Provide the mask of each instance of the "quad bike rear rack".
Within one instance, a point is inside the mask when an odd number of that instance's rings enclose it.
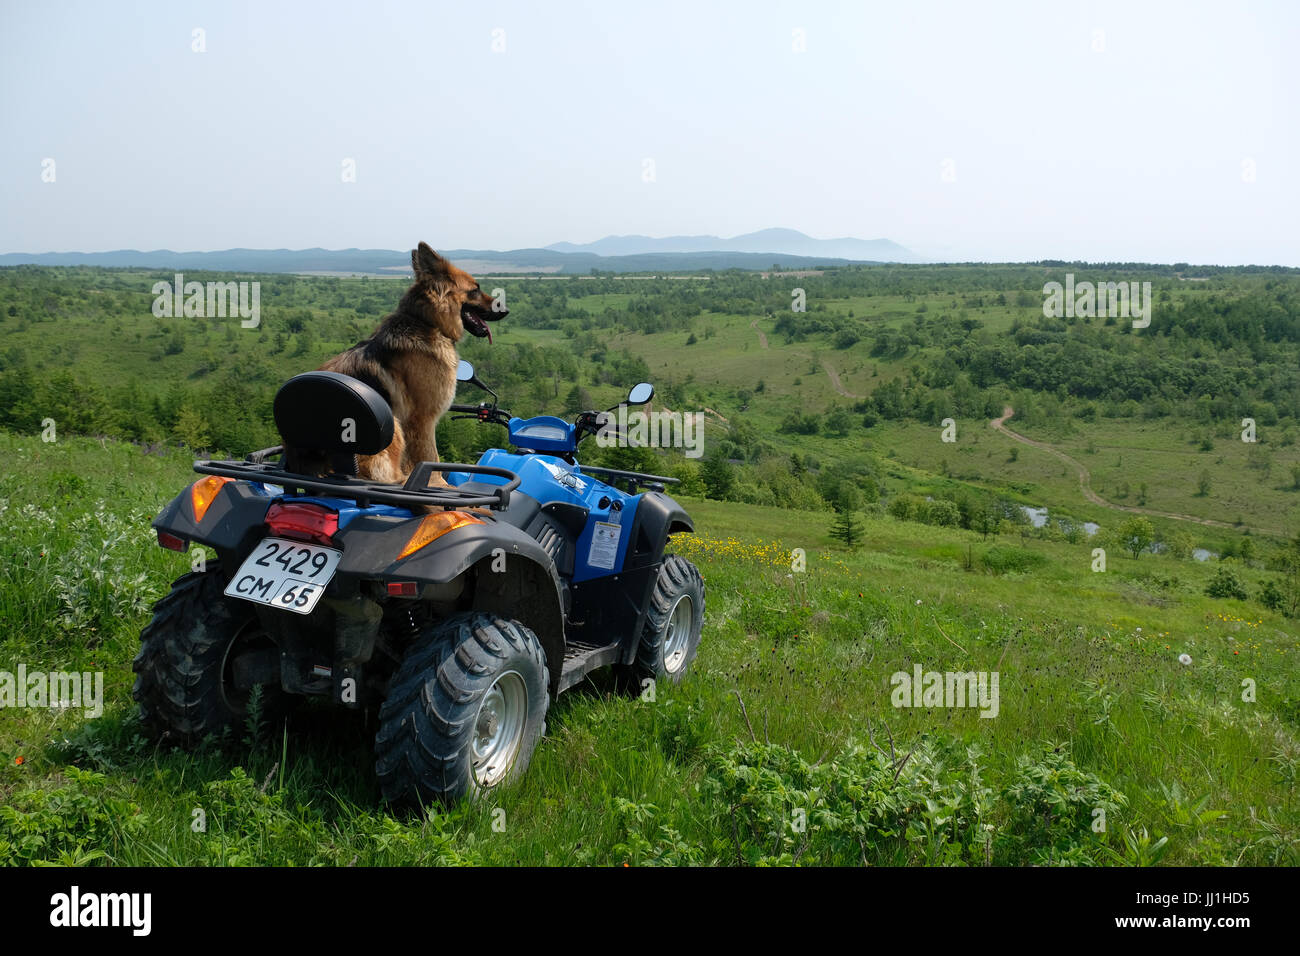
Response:
[[[478,465],[436,462],[420,462],[402,485],[381,483],[344,475],[312,477],[285,471],[280,462],[268,462],[268,458],[283,453],[282,445],[251,453],[243,460],[198,460],[193,465],[194,472],[281,486],[287,494],[311,494],[352,499],[362,508],[378,503],[404,507],[437,507],[445,509],[481,507],[502,511],[509,506],[510,495],[520,484],[520,477],[510,470]],[[472,490],[451,486],[426,487],[433,472],[452,472],[486,475],[506,479],[506,483],[486,492],[481,484]]]

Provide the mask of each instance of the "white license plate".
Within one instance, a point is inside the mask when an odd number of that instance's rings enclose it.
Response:
[[[335,572],[342,555],[342,551],[274,537],[263,539],[243,563],[225,590],[226,595],[302,614],[310,614]]]

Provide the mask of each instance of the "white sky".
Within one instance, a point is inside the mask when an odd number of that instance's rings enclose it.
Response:
[[[0,252],[309,247],[409,248],[420,238],[442,248],[514,248],[627,233],[731,235],[779,225],[822,237],[890,238],[934,258],[1300,263],[1300,66],[1300,3],[1006,3],[653,2],[197,3],[77,4],[0,0]],[[356,183],[340,182],[343,159],[356,161]],[[192,52],[193,29],[205,30],[206,53]],[[806,53],[792,52],[794,29],[805,31]],[[41,182],[44,159],[55,160],[55,182]],[[505,52],[493,53],[493,29],[504,30]],[[655,182],[642,179],[646,158],[654,160]]]

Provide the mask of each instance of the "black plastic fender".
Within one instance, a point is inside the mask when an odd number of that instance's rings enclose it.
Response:
[[[169,502],[155,518],[151,525],[154,529],[172,534],[188,542],[201,544],[215,549],[228,574],[233,574],[240,562],[236,559],[247,553],[265,533],[265,516],[273,498],[254,492],[247,483],[231,481],[225,483],[211,503],[201,523],[196,522],[192,504],[191,485]]]
[[[390,534],[383,545],[390,548],[387,568],[378,561],[368,562],[365,546],[357,546],[355,533],[368,518],[355,519],[346,530],[348,545],[339,570],[348,570],[353,562],[368,569],[369,576],[395,580],[412,580],[436,586],[448,584],[469,573],[472,577],[471,608],[518,620],[537,635],[546,654],[552,696],[556,695],[564,661],[565,638],[564,589],[551,557],[532,538],[511,524],[485,517],[482,524],[467,524],[442,536],[403,560],[392,560],[406,543],[407,535]],[[405,521],[414,532],[420,518]]]
[[[638,504],[632,527],[631,544],[624,561],[623,570],[628,571],[651,564],[657,564],[662,560],[668,537],[676,532],[694,532],[694,523],[683,507],[668,495],[657,492],[647,492],[642,495]]]

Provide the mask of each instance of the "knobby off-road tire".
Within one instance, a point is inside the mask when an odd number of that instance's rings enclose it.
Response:
[[[249,691],[235,688],[231,671],[232,651],[272,643],[261,632],[251,608],[223,595],[224,586],[218,565],[210,565],[204,573],[189,573],[174,581],[171,591],[154,606],[154,616],[141,635],[142,646],[132,665],[136,675],[132,695],[139,704],[143,722],[166,740],[190,747],[209,734],[216,735],[247,718]],[[283,711],[286,697],[279,686],[263,685],[262,714],[270,719]]]
[[[645,679],[657,680],[662,676],[675,683],[680,681],[697,653],[701,635],[705,602],[705,588],[699,571],[692,563],[677,555],[666,555],[652,590],[633,670],[633,675],[638,685]]]
[[[469,613],[452,616],[424,632],[410,647],[393,679],[379,716],[380,725],[376,737],[376,771],[385,799],[394,804],[451,802],[518,779],[525,772],[533,752],[545,729],[545,716],[549,702],[545,652],[535,634],[521,623],[484,613]]]

